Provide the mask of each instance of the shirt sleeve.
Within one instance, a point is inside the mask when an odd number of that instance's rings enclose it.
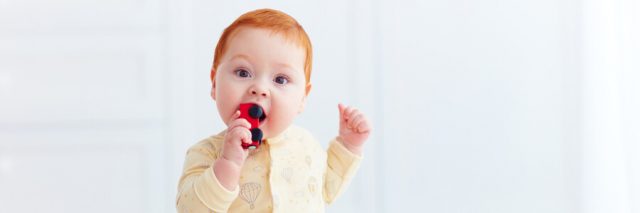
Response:
[[[326,203],[329,204],[333,202],[346,188],[355,174],[360,164],[362,157],[352,153],[343,145],[335,139],[330,142],[330,144],[327,153],[327,169],[325,173],[323,195]]]
[[[230,191],[220,184],[213,171],[212,165],[217,158],[217,151],[210,141],[203,141],[191,147],[187,153],[185,162],[183,172],[178,185],[178,193],[176,199],[176,204],[177,212],[226,212],[239,193],[239,186],[232,191]]]

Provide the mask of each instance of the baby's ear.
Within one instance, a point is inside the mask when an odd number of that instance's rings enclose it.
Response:
[[[311,90],[312,86],[312,85],[311,83],[307,83],[305,90],[306,91],[305,94],[305,99],[306,97],[307,96],[308,96]]]
[[[312,86],[311,83],[308,83],[305,88],[305,95],[304,95],[300,105],[299,107],[298,114],[303,112],[306,104],[306,100],[310,91],[311,91]]]
[[[211,94],[210,94],[213,100],[216,100],[216,94],[215,96],[216,92],[215,90],[216,88],[215,75],[216,71],[217,70],[213,69],[211,71],[211,77],[212,85]]]
[[[210,95],[214,101],[216,100],[215,89],[215,88],[214,86],[211,90],[211,94]]]

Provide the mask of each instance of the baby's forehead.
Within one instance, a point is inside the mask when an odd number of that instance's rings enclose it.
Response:
[[[277,32],[273,32],[267,29],[251,28],[247,28],[245,29],[238,29],[238,32],[230,36],[227,49],[223,56],[228,60],[245,60],[252,61],[258,59],[269,60],[269,62],[286,65],[292,63],[290,66],[299,66],[304,67],[304,62],[306,54],[304,48],[287,38]]]
[[[265,38],[271,42],[279,42],[283,43],[287,45],[295,46],[297,48],[304,49],[305,47],[302,42],[301,42],[291,32],[283,30],[247,26],[243,26],[239,27],[232,32],[227,39],[227,43],[233,43],[234,41],[241,40],[240,42],[244,42],[242,40],[250,39],[258,37],[261,38]]]

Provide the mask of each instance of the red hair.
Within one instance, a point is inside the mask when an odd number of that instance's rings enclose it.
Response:
[[[302,27],[294,18],[283,12],[271,9],[258,9],[244,14],[239,17],[230,25],[224,30],[218,42],[215,50],[213,66],[213,70],[217,70],[221,59],[227,48],[227,43],[229,39],[239,27],[247,26],[271,30],[272,32],[281,34],[287,39],[292,41],[305,50],[306,54],[304,69],[306,82],[309,84],[310,80],[312,61],[312,48],[310,40],[308,36]],[[211,79],[214,80],[215,72],[211,72]]]

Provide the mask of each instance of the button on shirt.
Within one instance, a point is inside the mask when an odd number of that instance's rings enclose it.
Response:
[[[239,184],[234,191],[229,191],[218,182],[212,168],[214,161],[220,156],[225,132],[210,137],[194,145],[188,150],[182,175],[179,182],[176,205],[179,212],[324,212],[324,205],[332,202],[346,187],[355,173],[362,158],[350,152],[339,142],[335,139],[330,142],[329,148],[325,151],[309,132],[297,126],[291,126],[278,136],[264,140],[262,145],[258,149],[251,151],[242,168]]]

